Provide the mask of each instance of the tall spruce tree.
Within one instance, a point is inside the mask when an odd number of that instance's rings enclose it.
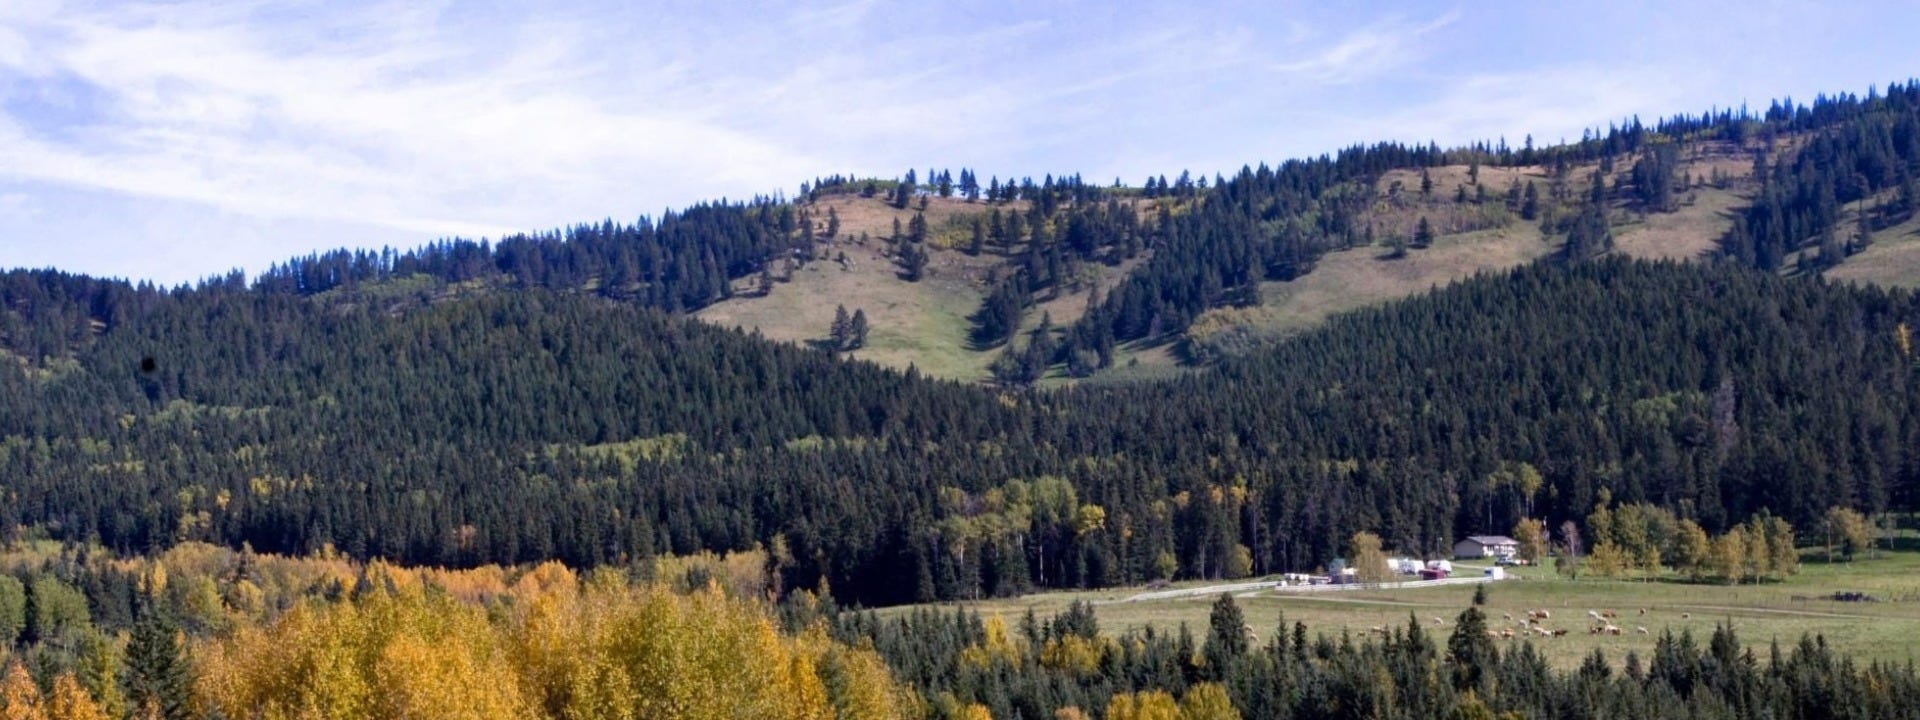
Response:
[[[150,604],[144,608],[132,631],[126,650],[125,696],[128,704],[135,712],[170,720],[186,720],[195,716],[192,700],[192,672],[180,640],[179,628],[162,609]]]

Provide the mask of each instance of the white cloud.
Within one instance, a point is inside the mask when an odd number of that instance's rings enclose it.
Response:
[[[1390,18],[1370,24],[1346,34],[1333,44],[1306,57],[1274,63],[1269,68],[1282,76],[1327,85],[1343,85],[1378,77],[1401,67],[1417,58],[1422,51],[1422,37],[1455,23],[1459,16],[1455,11],[1423,24],[1413,25],[1400,18]]]
[[[356,27],[344,42],[287,37],[280,30],[217,10],[172,7],[168,13],[105,16],[67,7],[55,18],[10,34],[33,38],[27,52],[42,64],[97,88],[108,100],[105,112],[59,140],[35,131],[30,118],[0,117],[0,172],[16,180],[45,181],[200,203],[250,217],[354,221],[430,234],[494,234],[627,210],[648,196],[684,201],[753,183],[798,177],[820,165],[816,159],[728,127],[710,107],[679,105],[643,86],[614,92],[582,79],[600,60],[573,52],[579,33],[559,23],[527,26],[529,35],[498,50],[463,46],[432,26],[438,17],[416,17],[391,25]],[[0,78],[46,72],[0,52]]]

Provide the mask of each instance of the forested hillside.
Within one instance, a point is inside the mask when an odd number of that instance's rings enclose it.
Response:
[[[1762,508],[1809,526],[1833,503],[1876,512],[1913,507],[1920,476],[1919,384],[1906,329],[1920,323],[1912,294],[1758,274],[1733,266],[1610,261],[1529,267],[1347,317],[1270,350],[1176,382],[1009,396],[852,363],[588,296],[495,292],[397,310],[347,294],[322,303],[278,293],[212,289],[159,296],[36,272],[9,275],[9,305],[107,303],[120,319],[96,339],[81,325],[71,361],[0,364],[0,476],[8,479],[4,526],[35,525],[56,536],[132,551],[192,538],[278,551],[316,551],[329,545],[355,556],[462,565],[557,558],[581,565],[632,562],[655,553],[786,545],[785,584],[809,587],[825,576],[843,598],[873,604],[1131,582],[1163,576],[1212,577],[1313,567],[1335,556],[1352,532],[1372,529],[1406,552],[1440,551],[1463,531],[1506,531],[1520,516],[1584,519],[1601,487],[1621,501],[1663,504],[1715,531]],[[1531,496],[1492,480],[1523,462],[1545,481]]]
[[[1880,516],[1920,504],[1920,430],[1910,332],[1919,319],[1910,292],[1823,281],[1829,263],[1760,263],[1834,231],[1850,201],[1864,229],[1902,221],[1901,179],[1915,173],[1916,83],[1881,93],[1628,124],[1563,147],[1373,145],[1213,179],[1151,179],[1138,189],[1094,186],[1073,175],[1012,181],[932,170],[881,183],[837,176],[810,182],[793,202],[768,197],[494,242],[449,241],[409,252],[325,253],[285,263],[251,282],[237,273],[172,290],[35,270],[0,274],[0,528],[136,551],[184,540],[463,566],[559,559],[582,566],[639,562],[654,554],[783,546],[783,582],[808,588],[824,577],[845,599],[873,604],[1319,567],[1362,529],[1409,553],[1440,552],[1463,532],[1505,532],[1522,518],[1581,521],[1602,497],[1657,504],[1716,533],[1764,509],[1806,527],[1836,504]],[[828,342],[805,348],[692,322],[684,314],[742,291],[765,293],[799,266],[845,262],[852,248],[870,248],[906,284],[928,283],[932,251],[972,256],[986,290],[971,316],[970,343],[995,354],[996,388],[941,381],[835,357],[868,337],[864,312],[834,325]],[[1196,322],[1312,274],[1326,256],[1385,243],[1388,255],[1434,252],[1438,231],[1527,221],[1555,243],[1532,263],[1336,318],[1294,336],[1211,353],[1219,367],[1168,382],[1024,391],[1045,374],[1085,375],[1114,364],[1129,344],[1167,342]],[[1616,221],[1626,211],[1649,225],[1713,184],[1759,188],[1761,204],[1737,213],[1718,253],[1692,261],[1654,263],[1617,258]],[[1724,166],[1746,147],[1766,151],[1741,186]],[[1085,311],[1055,323],[1046,309],[1064,301]]]

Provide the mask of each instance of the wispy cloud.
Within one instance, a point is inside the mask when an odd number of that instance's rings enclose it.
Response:
[[[1286,79],[1298,79],[1326,85],[1342,85],[1375,78],[1399,68],[1417,58],[1422,50],[1422,37],[1447,27],[1460,18],[1456,10],[1424,23],[1413,23],[1398,17],[1388,18],[1346,33],[1335,42],[1304,57],[1277,62],[1269,66],[1271,70]]]
[[[400,13],[401,23],[351,24],[344,40],[287,36],[279,29],[212,7],[170,7],[166,13],[99,15],[75,7],[25,22],[25,52],[0,51],[0,72],[15,79],[58,75],[104,97],[99,113],[57,135],[12,114],[0,119],[0,171],[14,177],[201,203],[253,217],[350,220],[421,232],[497,234],[564,208],[583,213],[628,205],[634,189],[723,183],[743,177],[796,176],[818,161],[703,116],[706,108],[652,105],[644,87],[616,93],[578,76],[597,62],[571,50],[580,33],[559,23],[533,27],[494,54],[458,44],[438,27],[439,15]]]

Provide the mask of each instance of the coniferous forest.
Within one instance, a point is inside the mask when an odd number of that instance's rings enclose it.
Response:
[[[1837,503],[1872,513],[1912,508],[1920,481],[1920,382],[1904,329],[1920,324],[1912,294],[1759,274],[1735,266],[1600,260],[1569,267],[1544,264],[1459,284],[1427,296],[1344,317],[1295,341],[1178,381],[1007,396],[862,365],[592,297],[536,292],[486,294],[393,312],[380,304],[217,289],[160,295],[46,273],[10,274],[8,296],[63,304],[124,303],[126,318],[63,361],[0,365],[7,527],[39,526],[54,537],[134,552],[188,539],[302,554],[330,546],[351,556],[453,566],[557,559],[581,566],[627,563],[660,553],[745,549],[781,537],[795,550],[786,584],[806,588],[827,577],[841,597],[872,605],[1136,582],[1160,576],[1155,561],[1171,553],[1175,577],[1222,577],[1237,547],[1250,554],[1254,574],[1322,564],[1357,530],[1376,531],[1395,548],[1438,553],[1461,534],[1510,528],[1528,504],[1551,524],[1585,517],[1603,487],[1621,502],[1654,502],[1718,531],[1764,508],[1806,527]],[[1537,467],[1545,483],[1532,497],[1482,480],[1514,462]]]
[[[685,601],[768,631],[754,640],[790,653],[796,687],[834,689],[838,672],[893,673],[934,714],[1039,717],[1071,707],[1105,717],[1159,717],[1162,704],[1199,718],[1221,703],[1249,717],[1336,716],[1579,716],[1818,717],[1848,696],[1862,718],[1912,713],[1920,696],[1911,668],[1855,667],[1813,638],[1758,661],[1729,628],[1709,639],[1662,637],[1657,655],[1557,674],[1526,650],[1494,652],[1463,614],[1451,639],[1410,628],[1364,644],[1282,624],[1265,645],[1248,642],[1228,598],[1207,638],[1101,634],[1088,609],[1010,629],[959,612],[889,619],[831,608],[1001,597],[1038,590],[1271,574],[1324,566],[1364,531],[1411,555],[1446,554],[1461,535],[1507,532],[1523,519],[1580,524],[1609,502],[1653,506],[1717,535],[1762,514],[1812,528],[1840,507],[1875,518],[1920,510],[1920,366],[1911,344],[1920,302],[1911,291],[1829,281],[1818,272],[1863,249],[1867,232],[1907,220],[1920,167],[1920,83],[1869,93],[1624,125],[1563,147],[1373,145],[1208,180],[1150,178],[1141,189],[1092,187],[1075,176],[981,184],[971,169],[886,184],[901,208],[926,191],[1025,203],[973,227],[971,252],[1006,252],[1010,263],[971,318],[974,346],[1008,345],[993,388],[933,379],[693,321],[685,313],[721,300],[774,263],[820,261],[811,196],[878,189],[841,176],[809,183],[798,197],[710,203],[660,217],[488,241],[449,240],[411,251],[332,251],[172,289],[35,269],[0,273],[0,542],[52,541],[131,557],[191,542],[268,555],[507,572],[547,561],[652,579],[662,558],[762,552],[766,607],[670,598],[608,580],[539,586],[516,603],[587,604],[623,620]],[[1025,389],[1051,366],[1081,377],[1112,365],[1117,344],[1173,336],[1208,309],[1257,302],[1259,284],[1307,276],[1324,253],[1363,244],[1361,217],[1383,172],[1452,164],[1539,166],[1620,161],[1629,184],[1553,193],[1545,225],[1564,248],[1546,259],[1357,312],[1169,381]],[[1708,259],[1654,262],[1612,256],[1603,201],[1623,199],[1654,213],[1673,205],[1674,143],[1755,140],[1756,195]],[[19,573],[37,609],[67,594],[145,647],[175,642],[170,632],[139,628],[156,581],[122,569],[118,589],[88,589],[90,560],[73,556]],[[357,613],[413,618],[443,599],[364,579],[288,589],[282,610],[319,598],[329,607],[284,623],[353,623]],[[1147,257],[1075,322],[1012,345],[1024,314],[1086,263],[1118,264]],[[532,643],[537,617],[447,609],[471,634]],[[895,237],[912,282],[924,266],[923,225]],[[85,654],[76,644],[38,678],[43,686]],[[832,634],[832,650],[801,651],[806,632]],[[1144,217],[1120,199],[1169,198]],[[253,669],[220,665],[239,689]],[[544,673],[529,650],[514,672]]]

